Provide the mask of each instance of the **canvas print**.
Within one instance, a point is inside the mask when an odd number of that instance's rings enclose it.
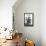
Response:
[[[34,14],[32,13],[24,13],[24,26],[33,26],[34,24]]]

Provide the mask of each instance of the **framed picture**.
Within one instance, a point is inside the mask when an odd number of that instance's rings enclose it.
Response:
[[[24,26],[33,26],[34,24],[34,13],[24,13]]]

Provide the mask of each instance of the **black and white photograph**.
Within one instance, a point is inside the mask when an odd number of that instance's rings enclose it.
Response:
[[[33,21],[34,17],[34,14],[32,13],[24,13],[24,26],[33,26],[34,24],[34,19]]]

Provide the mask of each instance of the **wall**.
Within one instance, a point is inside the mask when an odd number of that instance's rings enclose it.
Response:
[[[17,1],[15,0],[0,0],[0,27],[6,27],[10,29],[12,28],[12,8],[13,4]]]
[[[41,17],[41,1],[39,0],[23,0],[23,2],[21,2],[19,6],[15,9],[14,8],[14,13],[15,19],[14,17],[15,21],[15,28],[19,31],[17,32],[22,32],[23,34],[24,39],[27,39],[25,38],[29,39],[34,40],[36,45],[37,46],[41,46],[41,35],[40,31],[41,33],[41,28],[40,23],[41,25],[40,21],[41,23],[40,15]],[[28,13],[33,12],[34,14],[34,26],[32,27],[25,27],[24,24],[24,13],[26,12],[30,12]]]
[[[41,3],[41,36],[42,46],[46,46],[46,0],[42,0]]]

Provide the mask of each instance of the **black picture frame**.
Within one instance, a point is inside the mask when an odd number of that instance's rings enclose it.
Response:
[[[24,26],[34,26],[34,13],[24,13]]]

